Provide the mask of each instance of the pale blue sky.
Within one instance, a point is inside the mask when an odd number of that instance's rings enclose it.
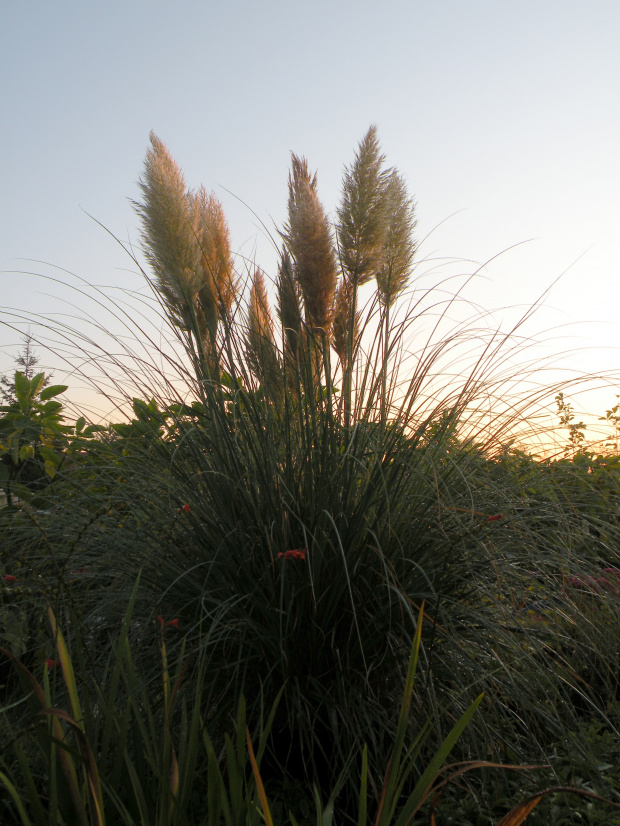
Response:
[[[91,283],[137,286],[137,279],[123,272],[132,263],[84,210],[120,237],[138,242],[138,224],[128,199],[138,197],[137,185],[151,128],[164,141],[185,172],[188,185],[215,189],[228,214],[234,246],[273,273],[275,257],[250,211],[225,191],[231,190],[267,223],[284,220],[289,151],[305,155],[318,171],[321,197],[329,211],[337,205],[343,167],[370,123],[377,123],[387,159],[403,172],[417,201],[421,237],[454,212],[424,246],[425,254],[483,261],[517,243],[531,241],[496,260],[470,294],[487,309],[531,302],[566,269],[573,265],[549,298],[539,326],[588,321],[576,330],[586,351],[570,363],[590,371],[620,369],[620,244],[620,3],[616,0],[423,0],[371,2],[367,0],[228,2],[138,0],[5,2],[0,6],[0,193],[0,263],[3,306],[50,313],[61,287],[13,272],[22,268],[53,275],[51,269],[17,260],[36,259],[70,270]],[[6,368],[20,336],[6,328],[0,330],[0,369]],[[615,402],[611,389],[600,403]]]

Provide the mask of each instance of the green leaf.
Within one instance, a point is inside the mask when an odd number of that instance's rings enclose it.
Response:
[[[7,790],[16,806],[20,815],[23,826],[31,826],[31,822],[25,810],[19,794],[15,787],[6,775],[0,772],[0,781]]]
[[[66,385],[54,385],[46,388],[41,392],[40,397],[41,401],[45,401],[55,396],[65,392],[69,387]]]
[[[19,453],[19,457],[21,460],[32,459],[34,458],[35,454],[34,446],[30,444],[26,444],[21,447]]]
[[[249,729],[246,728],[245,732],[248,751],[254,777],[256,783],[257,791],[263,812],[266,826],[274,826],[273,820],[262,780],[253,750]]]
[[[34,399],[39,393],[42,389],[45,383],[45,373],[42,372],[34,376],[31,381],[30,384],[29,394],[31,399]]]
[[[57,717],[52,717],[52,729],[50,733],[60,746],[57,756],[69,787],[70,796],[76,812],[78,820],[82,825],[87,823],[85,810],[81,795],[76,766],[70,751],[64,747],[66,742],[65,734]],[[10,652],[3,648],[0,651],[13,663],[33,705],[40,711],[49,709],[51,704],[49,693],[48,673],[47,668],[44,674],[45,680],[45,691],[29,670]],[[55,784],[50,784],[55,792]]]
[[[394,826],[407,826],[426,798],[427,794],[439,771],[445,762],[451,751],[483,699],[484,694],[480,694],[451,730],[423,773],[410,796],[402,808]]]
[[[208,783],[207,790],[208,812],[208,820],[209,826],[220,826],[221,820],[223,792],[225,795],[223,780],[214,754],[209,752],[208,759]]]
[[[48,617],[54,637],[65,683],[69,694],[72,710],[76,724],[84,734],[85,730],[83,719],[83,714],[80,705],[72,662],[63,636],[51,607],[48,607]]]
[[[22,372],[18,371],[15,374],[15,393],[20,403],[28,399],[30,392],[31,385],[29,381]]]
[[[108,429],[102,425],[90,425],[84,429],[84,435],[89,436],[95,433],[104,432]]]
[[[55,401],[48,401],[42,404],[40,408],[46,416],[53,415],[57,413],[61,410],[63,406],[61,402]]]

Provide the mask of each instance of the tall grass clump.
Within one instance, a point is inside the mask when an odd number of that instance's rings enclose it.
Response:
[[[152,134],[137,202],[149,283],[178,349],[164,351],[135,317],[124,320],[139,336],[133,353],[120,335],[114,353],[85,336],[77,341],[81,356],[97,360],[101,385],[133,402],[128,419],[79,447],[50,487],[44,508],[28,505],[11,516],[11,540],[28,571],[42,565],[59,590],[56,612],[85,621],[94,660],[107,661],[111,630],[119,628],[137,575],[141,578],[128,631],[137,668],[159,679],[146,638],[157,617],[176,619],[187,646],[200,651],[208,693],[204,716],[216,745],[222,745],[241,694],[254,718],[279,697],[261,770],[267,786],[284,777],[282,788],[309,781],[324,793],[341,773],[348,771],[344,804],[351,813],[360,771],[353,758],[366,743],[369,783],[377,794],[397,729],[399,704],[422,605],[426,616],[412,715],[432,720],[437,743],[483,690],[486,697],[462,741],[461,757],[545,761],[581,711],[606,717],[615,698],[618,669],[610,628],[618,628],[618,603],[609,590],[570,589],[569,578],[617,565],[618,528],[606,510],[589,511],[597,485],[537,461],[514,447],[514,439],[532,434],[531,416],[557,388],[538,385],[514,361],[523,344],[517,326],[506,333],[484,327],[484,317],[449,326],[457,298],[446,283],[428,284],[419,256],[415,207],[399,171],[387,167],[372,126],[346,171],[334,226],[319,198],[317,178],[304,158],[292,155],[287,218],[280,234],[279,270],[272,286],[258,267],[236,274],[223,209],[213,194],[190,190],[163,142]],[[76,336],[56,325],[56,332],[75,347]],[[567,495],[567,478],[576,481],[574,495]]]

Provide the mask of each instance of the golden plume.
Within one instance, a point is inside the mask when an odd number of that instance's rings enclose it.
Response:
[[[187,190],[182,172],[161,140],[151,132],[150,139],[151,145],[146,154],[144,174],[139,184],[144,200],[134,205],[142,221],[142,238],[145,255],[155,274],[155,285],[174,323],[191,334],[200,342],[204,355],[211,361],[216,341],[218,320],[230,309],[237,292],[237,283],[234,278],[228,228],[221,205],[217,199],[202,188],[196,194]]]
[[[248,311],[248,327],[246,347],[246,354],[250,367],[261,383],[273,390],[277,385],[280,375],[280,364],[275,343],[273,325],[264,278],[261,270],[257,268],[254,274],[250,295]]]
[[[376,126],[372,125],[359,145],[354,162],[350,168],[345,167],[341,205],[338,210],[338,230],[340,259],[343,268],[355,286],[365,283],[375,275],[381,266],[384,242],[387,230],[384,193],[390,173],[382,170],[385,157],[380,151]]]
[[[190,331],[194,329],[193,305],[199,282],[197,274],[199,269],[200,250],[196,242],[196,230],[182,172],[162,142],[151,131],[150,138],[151,145],[146,154],[144,173],[139,183],[143,196],[143,202],[133,204],[142,222],[142,238],[145,255],[155,274],[155,284],[174,322],[183,329]]]
[[[310,176],[306,160],[292,154],[292,165],[289,177],[288,221],[284,235],[294,262],[294,276],[300,285],[303,296],[308,326],[322,329],[329,336],[332,318],[332,306],[337,277],[337,270],[330,226],[316,191],[316,175]]]
[[[417,246],[413,233],[417,223],[415,216],[415,204],[408,195],[405,181],[396,171],[392,171],[385,190],[385,206],[388,222],[388,226],[383,249],[383,259],[381,267],[377,273],[376,278],[380,299],[384,306],[391,306],[399,294],[405,289],[412,271],[414,258]]]
[[[219,318],[223,318],[230,310],[238,292],[238,280],[234,278],[232,257],[230,251],[230,234],[222,206],[213,193],[207,193],[204,187],[201,187],[194,197],[195,206],[198,216],[197,236],[201,254],[200,262],[202,282],[200,295],[201,299],[208,289],[212,297],[205,299],[213,304]]]

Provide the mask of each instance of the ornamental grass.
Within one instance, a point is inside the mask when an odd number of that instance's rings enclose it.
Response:
[[[617,649],[620,605],[612,588],[582,591],[572,585],[599,569],[618,567],[617,465],[584,452],[560,462],[538,460],[522,446],[538,435],[535,416],[561,387],[540,382],[542,366],[518,324],[507,331],[490,327],[484,313],[451,322],[460,295],[420,257],[415,206],[398,171],[387,167],[373,126],[344,174],[342,200],[333,226],[319,198],[318,181],[305,159],[292,155],[287,219],[280,233],[279,270],[271,282],[258,267],[236,272],[223,211],[214,195],[190,189],[164,144],[152,134],[137,201],[147,281],[154,293],[139,312],[96,292],[91,333],[57,321],[46,323],[46,343],[126,414],[126,420],[85,438],[77,426],[67,438],[62,461],[46,488],[2,515],[3,558],[17,560],[23,589],[5,586],[4,621],[15,629],[12,652],[32,664],[51,654],[40,616],[48,601],[66,628],[67,645],[83,652],[79,678],[85,691],[96,694],[101,669],[111,669],[120,630],[131,644],[132,666],[150,703],[161,680],[161,659],[152,642],[154,626],[175,636],[173,646],[196,655],[183,668],[202,677],[199,704],[216,754],[226,755],[228,733],[242,695],[251,721],[273,710],[259,773],[269,793],[290,809],[301,786],[327,801],[338,778],[341,815],[357,819],[362,748],[369,792],[379,801],[382,778],[399,730],[399,708],[413,642],[420,628],[419,677],[411,698],[410,733],[421,720],[430,729],[410,786],[424,775],[424,763],[483,692],[480,708],[456,746],[457,759],[552,765],[538,776],[553,779],[554,749],[585,714],[610,726],[618,676]],[[106,312],[124,329],[102,344]],[[191,705],[174,723],[183,738]]]

